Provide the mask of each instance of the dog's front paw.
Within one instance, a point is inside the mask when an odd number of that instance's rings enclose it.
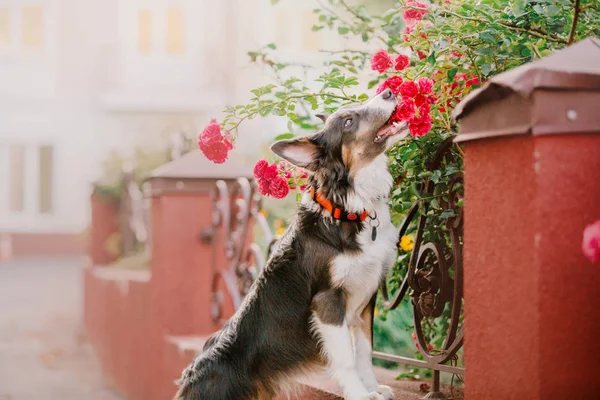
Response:
[[[360,400],[386,400],[386,398],[381,394],[377,392],[371,392],[365,397]]]
[[[379,385],[377,389],[377,392],[381,394],[385,400],[393,400],[394,398],[394,394],[392,388],[388,386],[384,385]]]

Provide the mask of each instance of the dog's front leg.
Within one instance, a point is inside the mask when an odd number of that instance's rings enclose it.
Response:
[[[394,400],[393,392],[391,388],[387,386],[378,384],[373,368],[372,361],[372,349],[371,344],[364,331],[362,326],[358,325],[353,325],[351,328],[352,334],[354,338],[356,362],[357,371],[367,390],[371,391],[375,391],[379,393],[387,400]]]
[[[386,400],[385,397],[376,391],[368,391],[361,379],[358,373],[350,332],[348,325],[344,319],[341,323],[333,323],[323,322],[316,314],[314,317],[314,327],[321,345],[322,350],[327,361],[330,372],[342,389],[346,400]]]

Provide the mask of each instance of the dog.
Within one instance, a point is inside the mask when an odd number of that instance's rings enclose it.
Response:
[[[325,366],[340,386],[346,400],[392,400],[393,394],[391,388],[378,384],[372,366],[372,347],[364,329],[371,321],[362,321],[361,314],[372,301],[387,270],[395,262],[398,231],[391,221],[388,200],[393,181],[388,169],[385,151],[409,135],[406,123],[389,123],[397,105],[397,98],[387,89],[367,102],[344,107],[327,117],[322,131],[311,136],[278,141],[270,147],[274,153],[291,163],[309,171],[309,185],[304,193],[295,218],[275,246],[266,265],[238,310],[222,329],[210,337],[202,351],[183,372],[176,400],[231,400],[272,399],[293,376]]]

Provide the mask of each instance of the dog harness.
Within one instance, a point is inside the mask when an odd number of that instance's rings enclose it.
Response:
[[[314,185],[310,187],[310,193],[313,200],[320,204],[323,208],[330,212],[331,216],[336,220],[345,221],[361,222],[365,220],[370,214],[365,210],[360,214],[356,213],[349,213],[344,210],[340,207],[334,204],[322,195]]]

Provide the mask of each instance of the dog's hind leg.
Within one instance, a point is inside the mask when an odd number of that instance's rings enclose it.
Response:
[[[330,372],[342,389],[346,400],[386,400],[386,398],[375,390],[369,392],[361,380],[358,372],[349,328],[345,320],[338,324],[327,323],[322,321],[315,314],[313,322],[314,329],[320,342],[321,349],[328,364]]]

